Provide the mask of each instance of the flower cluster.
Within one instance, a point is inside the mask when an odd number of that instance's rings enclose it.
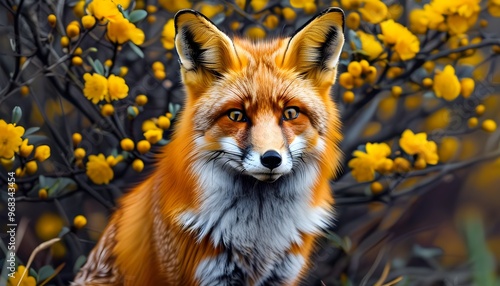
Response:
[[[376,172],[380,174],[388,174],[392,172],[402,173],[410,171],[411,165],[410,161],[413,161],[413,167],[417,169],[422,169],[428,165],[436,165],[438,161],[437,146],[435,142],[427,140],[427,134],[423,133],[414,134],[411,130],[405,130],[402,135],[399,141],[399,145],[402,151],[404,151],[407,157],[399,156],[393,159],[389,158],[391,155],[391,149],[387,143],[367,143],[364,147],[365,150],[357,150],[352,153],[354,158],[349,161],[348,165],[352,170],[351,175],[359,182],[368,182],[374,180]]]
[[[128,94],[129,88],[123,78],[112,74],[107,78],[102,75],[95,73],[91,74],[86,72],[83,77],[85,81],[85,85],[83,91],[84,95],[95,104],[99,103],[100,101],[104,100],[109,103],[109,102],[125,98]]]

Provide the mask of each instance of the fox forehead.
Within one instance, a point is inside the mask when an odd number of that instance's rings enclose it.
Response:
[[[242,109],[249,118],[269,117],[274,115],[281,116],[283,109],[289,106],[296,106],[309,117],[313,126],[321,133],[326,127],[323,122],[328,115],[321,98],[311,81],[292,71],[282,69],[276,64],[276,60],[286,47],[282,47],[286,44],[286,39],[278,39],[273,41],[259,42],[252,42],[242,39],[233,39],[238,56],[243,64],[242,68],[236,71],[231,70],[222,75],[209,87],[200,96],[195,106],[195,124],[198,128],[206,130],[211,126],[216,119],[230,109]]]

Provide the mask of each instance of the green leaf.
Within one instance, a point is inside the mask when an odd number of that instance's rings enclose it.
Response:
[[[38,131],[39,130],[41,129],[38,127],[31,127],[29,128],[25,131],[25,132],[23,136],[24,137],[28,136]]]
[[[148,13],[144,10],[136,10],[131,12],[128,18],[129,21],[133,23],[136,23],[146,18]]]
[[[22,116],[22,110],[19,106],[15,106],[12,111],[12,118],[11,122],[14,124],[17,124],[20,120]]]
[[[36,144],[42,141],[46,141],[47,139],[47,137],[42,135],[29,135],[24,137],[26,139],[28,139],[29,143],[32,144]]]
[[[59,231],[58,237],[61,238],[66,235],[66,234],[70,232],[70,228],[66,227],[63,227],[60,232]]]
[[[129,106],[127,109],[127,113],[130,117],[134,118],[138,115],[137,114],[135,110],[132,106]]]
[[[38,274],[37,281],[43,281],[50,277],[54,272],[54,268],[50,265],[45,265],[39,269]]]
[[[104,76],[105,75],[104,68],[103,64],[97,59],[94,62],[94,70],[99,74]]]
[[[77,186],[76,182],[72,179],[62,177],[64,178],[58,178],[56,182],[51,188],[48,195],[51,196],[61,196],[76,190]]]
[[[85,263],[87,261],[87,257],[83,255],[80,255],[75,262],[73,269],[73,273],[78,273],[81,268]]]
[[[131,42],[129,42],[129,44],[133,52],[134,51],[140,58],[144,58],[144,54],[142,50],[138,46]]]

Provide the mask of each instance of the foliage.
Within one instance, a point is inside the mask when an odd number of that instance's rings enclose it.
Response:
[[[138,182],[153,166],[155,152],[166,144],[183,100],[183,91],[179,80],[177,54],[173,51],[175,34],[173,16],[178,9],[187,8],[199,10],[229,34],[258,39],[289,35],[314,15],[329,6],[340,6],[346,13],[346,42],[333,95],[342,116],[344,138],[341,148],[345,154],[342,169],[332,184],[339,212],[338,225],[325,237],[328,244],[321,248],[310,282],[319,284],[321,280],[328,285],[381,285],[447,282],[453,276],[457,284],[498,285],[492,260],[500,256],[498,249],[491,255],[485,244],[487,229],[498,236],[500,231],[474,216],[463,224],[444,215],[434,222],[438,233],[462,244],[450,248],[440,240],[418,237],[424,230],[409,229],[426,209],[417,203],[429,201],[428,193],[442,188],[456,190],[447,196],[435,194],[439,199],[457,202],[459,194],[471,189],[488,198],[493,195],[500,171],[499,90],[498,56],[500,52],[500,39],[494,28],[500,23],[500,4],[498,0],[422,1],[340,0],[283,0],[188,1],[159,0],[157,5],[144,0],[82,0],[62,1],[7,0],[1,2],[1,27],[8,36],[0,38],[0,175],[2,201],[6,201],[7,172],[15,172],[18,221],[18,273],[27,272],[21,285],[66,284],[78,270],[106,223],[106,216],[129,185]],[[27,263],[34,245],[58,237],[47,245],[51,252],[38,251],[33,264]],[[468,248],[473,267],[469,267],[465,257],[448,262],[445,255]],[[413,238],[407,247],[395,247],[408,236]],[[459,226],[465,227],[464,235],[460,236]],[[460,207],[451,210],[461,214]],[[10,279],[9,286],[18,282]]]

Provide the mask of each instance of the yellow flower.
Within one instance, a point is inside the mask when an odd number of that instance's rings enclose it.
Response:
[[[28,139],[24,139],[20,147],[19,153],[21,156],[26,158],[27,157],[31,154],[34,148],[34,146],[32,145],[28,145]]]
[[[391,159],[387,158],[391,153],[390,147],[385,143],[366,143],[366,152],[358,150],[354,151],[353,154],[354,158],[349,161],[348,165],[352,170],[352,176],[359,182],[364,182],[373,180],[375,177],[375,171],[382,173],[386,173],[392,169],[393,163]]]
[[[15,152],[19,152],[20,146],[22,145],[23,141],[22,137],[25,131],[25,129],[21,126],[17,126],[13,124],[8,124],[3,120],[0,119],[0,157],[2,158],[9,159],[13,157]]]
[[[500,1],[496,0],[489,0],[487,6],[488,11],[492,16],[496,17],[500,17]]]
[[[439,145],[438,152],[439,160],[444,163],[449,161],[455,157],[460,146],[460,142],[458,138],[449,136],[441,138],[440,147]]]
[[[103,154],[96,155],[89,155],[89,160],[86,165],[87,170],[86,173],[90,180],[94,183],[99,185],[103,184],[107,184],[114,178],[114,173],[110,165],[107,161]]]
[[[475,83],[473,79],[471,78],[464,78],[460,80],[461,88],[461,92],[463,97],[468,99],[473,92],[475,87]]]
[[[385,53],[383,56],[384,50],[384,49],[381,44],[376,38],[374,35],[362,32],[363,31],[357,31],[357,34],[361,42],[361,48],[367,55],[370,61],[379,57],[384,58],[386,57]]]
[[[93,74],[85,73],[84,76],[85,83],[83,91],[84,95],[95,104],[104,99],[108,92],[108,83],[107,79],[103,76],[99,74],[95,73]]]
[[[105,98],[107,102],[111,102],[113,100],[118,100],[127,97],[129,89],[124,79],[115,75],[111,74],[108,78],[107,80],[108,84],[107,83],[108,89],[108,94]]]
[[[76,229],[80,229],[84,227],[87,223],[87,220],[85,216],[81,215],[77,215],[74,219],[73,221],[73,225],[74,225]]]
[[[346,26],[351,29],[356,30],[359,28],[360,22],[360,17],[358,13],[356,12],[351,12],[346,18]]]
[[[162,37],[161,40],[164,48],[168,50],[170,50],[174,48],[175,44],[174,40],[175,36],[175,31],[174,20],[170,18],[164,26],[162,33]]]
[[[119,18],[123,18],[123,16],[117,7],[117,4],[115,0],[94,0],[90,2],[87,8],[90,14],[94,15],[98,20],[103,21],[115,21]]]
[[[387,6],[381,1],[379,0],[364,0],[364,6],[358,10],[361,14],[364,20],[370,23],[375,24],[379,23],[384,20],[387,16],[388,10]]]
[[[134,43],[135,45],[139,45],[143,44],[145,39],[145,35],[143,31],[135,26],[134,24],[130,22],[122,16],[123,17],[117,17],[115,21],[110,21],[108,24],[107,35],[110,41],[120,44],[130,41]]]
[[[106,160],[109,165],[109,166],[114,167],[114,166],[124,160],[122,155],[119,155],[115,157],[111,155],[109,155],[106,159]]]
[[[455,99],[460,94],[461,88],[460,82],[455,74],[455,70],[452,65],[447,65],[442,72],[437,72],[434,78],[433,89],[437,97],[441,98],[442,96],[446,101],[451,101]]]
[[[431,8],[438,13],[446,16],[446,23],[449,28],[451,34],[461,34],[467,32],[467,30],[475,24],[481,8],[480,4],[480,0],[458,0],[454,1],[444,0],[433,0],[430,4]]]
[[[47,145],[40,145],[35,149],[35,153],[34,158],[40,162],[42,162],[49,158],[50,156],[50,147]]]
[[[38,237],[42,240],[48,240],[57,237],[64,225],[64,223],[61,217],[55,214],[51,213],[45,213],[40,216],[35,225],[35,231]]]
[[[387,45],[392,46],[393,50],[397,53],[401,60],[405,61],[414,58],[416,54],[420,51],[420,43],[418,38],[407,29],[407,28],[400,24],[395,22],[391,19],[381,23],[382,36],[381,37]]]
[[[415,134],[410,130],[408,129],[403,132],[402,136],[399,141],[401,147],[407,154],[412,155],[418,155],[418,159],[422,159],[428,164],[435,165],[438,161],[437,146],[435,142],[427,140],[427,133],[421,133]]]
[[[348,10],[357,9],[359,8],[362,2],[362,0],[341,0],[341,6],[346,9]]]
[[[169,12],[174,13],[178,11],[179,10],[187,8],[191,8],[192,4],[190,1],[186,0],[159,0],[158,3],[160,5]]]
[[[152,129],[150,130],[149,130],[144,133],[144,138],[145,136],[146,140],[153,144],[157,143],[158,141],[162,139],[163,134],[163,130],[161,129]]]
[[[36,280],[33,276],[29,276],[29,271],[26,271],[26,273],[22,280],[23,281],[20,281],[21,277],[25,271],[26,267],[22,265],[19,265],[16,272],[14,273],[13,277],[9,277],[8,281],[7,282],[7,286],[18,286],[16,285],[25,286],[36,286]]]

